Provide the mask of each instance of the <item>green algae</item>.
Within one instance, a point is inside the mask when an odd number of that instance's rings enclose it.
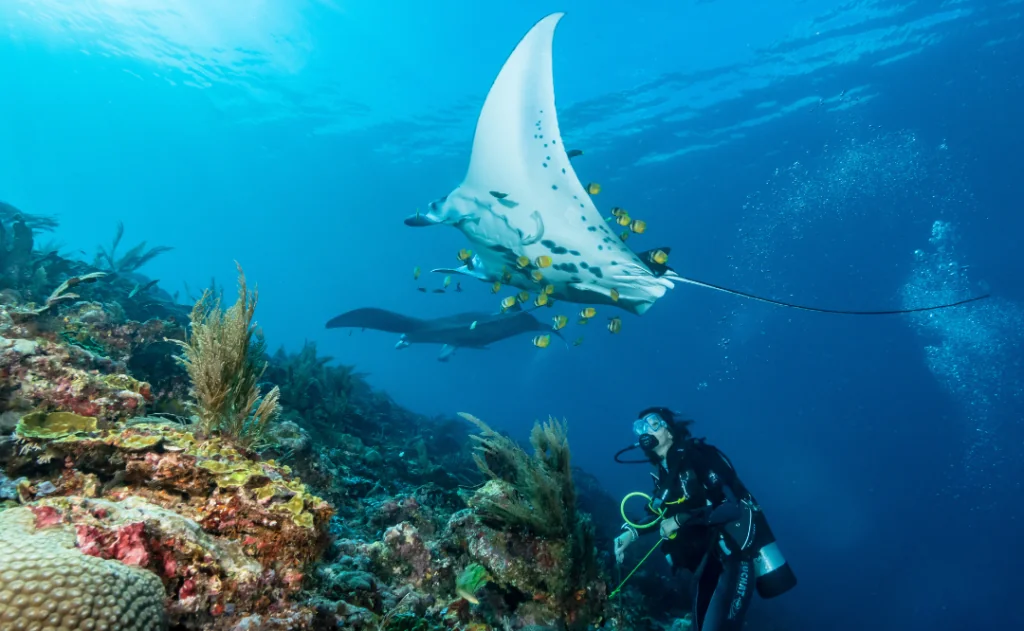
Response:
[[[490,580],[492,580],[485,567],[477,563],[472,563],[465,568],[456,579],[456,593],[463,598],[472,603],[476,604],[477,600],[474,594]]]
[[[68,412],[33,412],[22,417],[18,422],[15,430],[17,435],[23,438],[46,439],[55,439],[68,437],[83,433],[97,432],[97,419]]]
[[[81,331],[75,333],[65,330],[58,335],[66,344],[80,348],[93,354],[105,357],[107,356],[107,351],[103,345],[85,332]]]

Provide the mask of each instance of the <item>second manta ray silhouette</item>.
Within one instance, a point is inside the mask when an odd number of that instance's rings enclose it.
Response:
[[[360,308],[341,314],[328,321],[326,328],[362,328],[403,334],[395,348],[401,349],[415,343],[434,343],[443,345],[438,357],[439,361],[447,361],[457,348],[468,348],[483,349],[492,343],[524,333],[539,331],[553,332],[550,325],[542,323],[529,312],[521,311],[498,314],[478,312],[469,312],[431,319],[421,319],[378,308]],[[562,337],[557,331],[553,331],[557,336]]]
[[[863,315],[883,315],[946,308],[985,298],[988,294],[953,303],[906,310],[858,311],[817,308],[774,300],[681,276],[665,264],[670,249],[664,246],[636,254],[609,229],[570,164],[570,157],[580,153],[566,151],[559,129],[552,76],[552,45],[555,27],[564,14],[555,12],[539,21],[523,38],[510,55],[490,89],[477,122],[468,171],[461,185],[439,200],[430,203],[428,211],[408,217],[405,225],[418,227],[445,224],[459,228],[475,246],[475,253],[458,269],[437,268],[432,272],[462,274],[490,283],[501,282],[528,291],[537,291],[543,285],[550,285],[550,298],[574,303],[611,305],[641,316],[676,283],[690,284],[782,306],[818,312]]]

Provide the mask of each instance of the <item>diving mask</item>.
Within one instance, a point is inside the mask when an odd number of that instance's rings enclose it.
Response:
[[[633,432],[638,436],[642,436],[651,432],[655,432],[668,426],[666,421],[659,415],[655,413],[651,413],[633,422]]]

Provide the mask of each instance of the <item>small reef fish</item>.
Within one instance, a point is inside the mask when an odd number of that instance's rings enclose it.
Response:
[[[443,283],[443,287],[446,288],[451,284],[451,276],[449,275],[450,276],[446,276]]]
[[[649,260],[654,263],[660,265],[664,265],[668,260],[668,254],[664,251],[659,249],[654,251],[649,254]]]
[[[503,199],[507,197],[507,193],[504,193],[496,191],[490,191],[490,194],[497,199]]]
[[[555,331],[562,329],[567,325],[568,321],[568,317],[564,315],[559,315],[552,318],[554,323],[552,327]]]
[[[154,279],[142,285],[136,284],[133,288],[128,295],[128,298],[132,298],[136,295],[144,292],[156,285],[159,281],[159,279]]]
[[[617,316],[610,318],[607,327],[609,331],[613,334],[618,334],[621,330],[621,318]]]
[[[504,312],[511,308],[517,304],[517,300],[516,296],[508,296],[501,301],[501,310]]]
[[[629,216],[626,210],[620,207],[612,207],[611,212],[612,216],[617,218],[623,216]]]
[[[582,336],[578,338],[573,342],[573,346],[580,346],[582,343],[584,338]]]
[[[601,185],[597,183],[587,183],[586,189],[589,195],[598,195],[601,191]]]
[[[521,303],[526,303],[529,299],[529,293],[525,291],[522,291],[517,294],[516,299]]]
[[[630,225],[632,220],[628,214],[627,215],[623,215],[616,218],[616,223],[621,226],[625,227]]]
[[[418,267],[414,267],[413,274],[414,280],[416,280],[419,278],[421,271],[420,267],[416,266]]]
[[[531,273],[531,277],[534,282],[539,283],[544,280],[544,276],[540,270],[533,270]]]
[[[579,317],[585,319],[590,319],[594,317],[597,312],[596,308],[592,307],[586,307],[579,312]]]
[[[583,155],[584,151],[577,149],[572,149],[568,151],[567,152],[567,157],[570,159]]]
[[[614,301],[618,302],[620,294],[617,289],[613,288],[610,291],[610,298]]]
[[[547,255],[540,255],[534,260],[534,264],[539,268],[544,268],[549,267],[552,263],[552,258]]]
[[[539,335],[534,337],[532,341],[533,345],[542,348],[547,348],[550,343],[550,335],[545,334],[543,335]]]
[[[637,234],[643,234],[646,229],[646,222],[638,219],[634,219],[629,226],[631,231]]]
[[[548,295],[544,293],[540,293],[534,301],[534,305],[539,307],[547,305],[549,299]]]
[[[465,262],[471,259],[473,255],[472,250],[466,249],[460,249],[457,256],[459,261]]]
[[[554,291],[554,285],[548,284],[543,289],[543,293],[547,294],[548,296],[553,295]]]
[[[530,265],[530,262],[527,256],[519,256],[516,261],[518,268],[523,269]]]
[[[629,236],[630,233],[627,231],[625,231],[620,234],[620,238],[622,241],[626,241]]]
[[[495,281],[491,287],[491,292],[494,293],[498,293],[500,290],[502,286],[501,282]]]

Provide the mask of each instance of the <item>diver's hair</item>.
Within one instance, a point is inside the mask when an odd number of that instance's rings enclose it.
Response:
[[[668,408],[656,406],[642,410],[638,415],[638,419],[652,413],[658,414],[668,425],[669,432],[672,436],[674,441],[680,441],[692,438],[692,434],[688,428],[694,424],[695,420],[678,418],[675,412]]]

